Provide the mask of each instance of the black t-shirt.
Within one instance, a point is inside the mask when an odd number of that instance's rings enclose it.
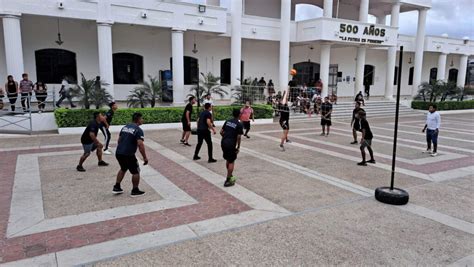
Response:
[[[134,123],[130,123],[125,126],[121,129],[119,142],[116,150],[116,154],[120,155],[124,155],[131,156],[135,155],[138,145],[138,140],[144,140],[144,134],[142,129],[138,125]]]
[[[243,127],[241,123],[236,119],[226,120],[223,127],[224,133],[223,137],[221,141],[222,146],[231,147],[235,147],[237,142],[237,139],[238,135],[242,135],[243,133]]]
[[[355,100],[356,101],[363,101],[363,95],[360,93],[356,95]]]
[[[288,105],[281,105],[280,108],[280,121],[288,121],[289,119],[289,109]]]
[[[186,113],[188,110],[189,112],[189,116],[191,120],[191,116],[193,111],[193,107],[191,103],[188,103],[185,108],[182,116],[182,122],[187,122]]]
[[[324,102],[323,104],[322,102],[321,109],[321,113],[324,117],[325,115],[327,119],[330,119],[331,117],[331,115],[326,116],[326,114],[328,114],[331,110],[332,112],[332,105],[333,104],[329,103]]]
[[[365,119],[361,119],[360,122],[360,131],[365,130],[365,134],[364,138],[370,140],[368,139],[373,139],[373,135],[370,128],[368,121]]]
[[[207,118],[212,120],[212,114],[207,110],[205,110],[200,113],[198,127],[197,129],[200,130],[208,130]]]
[[[96,137],[100,126],[95,120],[92,120],[88,125],[83,133],[81,137],[81,143],[84,144],[92,144],[93,142],[93,141],[90,136],[90,133],[93,132]]]
[[[113,118],[114,112],[111,108],[110,110],[106,112],[106,115],[105,113],[107,123],[110,125]]]
[[[358,127],[360,126],[359,121],[359,120],[360,119],[356,118],[356,114],[360,111],[364,111],[364,109],[363,109],[359,107],[360,108],[354,108],[352,116],[353,124],[356,129],[360,129]]]

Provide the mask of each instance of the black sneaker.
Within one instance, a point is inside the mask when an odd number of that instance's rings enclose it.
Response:
[[[214,163],[218,161],[216,159],[212,159],[212,158],[208,160],[208,163]]]
[[[183,140],[182,138],[180,141],[181,144],[184,144],[185,142],[184,138]]]
[[[193,146],[187,142],[183,143],[184,146],[190,146],[188,147]]]
[[[235,185],[235,182],[232,182],[228,179],[227,179],[224,184],[224,187],[229,187]]]
[[[366,162],[369,163],[375,164],[377,162],[373,159],[370,160]]]
[[[76,108],[78,106],[74,105],[71,105],[71,108]]]
[[[349,144],[358,144],[358,141],[354,141]]]
[[[114,185],[112,193],[115,194],[122,194],[123,192],[123,191],[120,186],[118,186]]]
[[[193,160],[199,160],[202,159],[198,156],[195,156],[194,155]]]
[[[98,164],[98,166],[109,166],[109,164],[104,161],[99,161]]]
[[[357,165],[362,166],[367,166],[367,163],[364,161],[357,163]]]
[[[84,166],[78,165],[76,168],[77,171],[81,172],[85,172],[86,170],[82,167]]]
[[[250,138],[250,136],[246,135],[246,138]]]
[[[134,189],[131,191],[131,195],[129,196],[133,197],[137,197],[145,195],[145,192],[138,189]]]

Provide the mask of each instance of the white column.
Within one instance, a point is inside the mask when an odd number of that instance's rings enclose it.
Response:
[[[394,77],[394,73],[396,64],[397,46],[393,46],[388,48],[387,55],[387,67],[386,74],[385,93],[384,95],[385,99],[391,100],[393,99],[394,81],[398,77]],[[391,17],[390,26],[398,28],[399,24],[400,4],[399,2],[392,4]]]
[[[323,84],[323,86],[321,94],[322,97],[329,95],[328,87],[329,79],[330,56],[330,51],[331,45],[329,44],[321,44],[320,68],[320,78]]]
[[[359,17],[359,21],[362,22],[368,22],[369,3],[369,0],[360,0]]]
[[[240,80],[241,78],[241,32],[242,10],[242,0],[234,0],[230,3],[232,4],[231,9],[232,21],[231,44],[231,85],[234,86],[242,84]]]
[[[333,0],[324,0],[324,4],[323,17],[328,18],[332,18],[333,12]]]
[[[99,67],[99,74],[101,78],[101,81],[107,84],[105,87],[111,96],[114,97],[114,92],[113,69],[113,62],[112,37],[112,23],[108,22],[97,22],[98,41],[98,45]]]
[[[184,103],[185,94],[184,89],[184,47],[183,34],[184,30],[180,29],[172,29],[172,68],[173,90],[173,103],[179,105]]]
[[[461,55],[460,58],[459,68],[457,80],[457,86],[460,87],[464,87],[465,85],[466,75],[467,70],[468,56],[466,55]]]
[[[357,48],[357,52],[356,75],[356,79],[354,91],[354,95],[358,93],[360,91],[364,91],[363,85],[364,71],[366,52],[366,48],[361,46]],[[368,22],[369,0],[361,0],[360,2],[359,17],[359,21],[362,22]]]
[[[3,23],[4,39],[5,49],[6,63],[7,75],[14,75],[15,80],[19,81],[22,79],[21,77],[24,71],[24,66],[22,46],[21,30],[20,21],[20,16],[11,15],[7,15],[3,17]]]
[[[419,9],[418,20],[417,34],[416,38],[415,51],[414,73],[413,80],[412,95],[416,95],[418,91],[418,87],[421,83],[422,68],[423,64],[424,43],[425,35],[426,21],[427,13],[427,9]]]
[[[437,79],[438,80],[446,81],[446,68],[447,54],[443,52],[441,52],[438,59]]]
[[[290,42],[290,34],[291,12],[291,0],[281,0],[281,16],[280,35],[281,33],[280,40],[280,51],[279,55],[280,59],[279,66],[279,85],[282,90],[286,90],[288,84],[289,76],[289,64]]]

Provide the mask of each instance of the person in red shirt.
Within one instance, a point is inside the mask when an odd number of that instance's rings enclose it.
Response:
[[[244,107],[240,110],[240,116],[239,118],[242,123],[243,127],[245,130],[244,136],[248,138],[250,138],[250,136],[248,136],[248,133],[250,129],[250,121],[251,119],[254,123],[254,112],[251,106],[249,101],[246,101],[246,103]]]

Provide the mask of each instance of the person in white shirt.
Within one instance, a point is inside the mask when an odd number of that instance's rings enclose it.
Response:
[[[430,153],[433,157],[437,155],[437,141],[441,122],[441,118],[439,112],[435,111],[437,110],[437,105],[433,104],[429,106],[429,112],[427,115],[426,123],[422,131],[424,133],[426,130],[427,150],[422,152],[424,153]],[[433,143],[433,151],[431,151],[431,143]]]
[[[211,113],[212,119],[211,117],[212,124],[215,128],[214,122],[213,111],[214,106],[213,101],[211,98],[211,94],[209,93],[205,95],[203,102],[204,105],[208,103],[212,106],[211,107],[209,111]]]

